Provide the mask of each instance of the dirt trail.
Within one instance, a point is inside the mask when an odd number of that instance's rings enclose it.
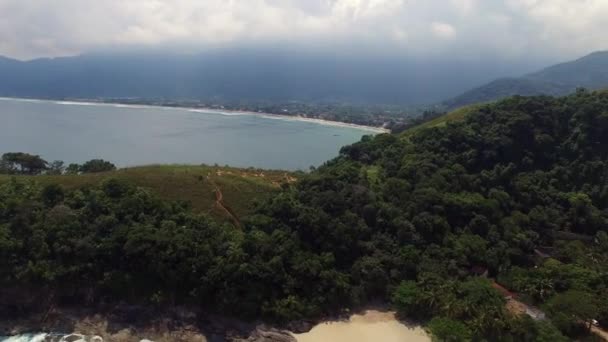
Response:
[[[216,198],[215,205],[226,214],[237,228],[242,228],[242,225],[238,217],[231,208],[224,203],[223,194],[221,190],[217,184],[213,181],[209,174],[206,179],[213,185]]]
[[[507,292],[506,288],[503,292],[508,297],[506,305],[508,311],[516,315],[524,315],[528,314],[532,312],[542,313],[539,309],[529,305],[517,299],[517,294]],[[608,342],[608,332],[596,326],[591,326],[590,331],[602,339]],[[503,288],[495,282],[492,283],[499,286],[499,288]],[[543,312],[543,318],[543,320],[545,316]]]
[[[598,327],[594,326],[592,326],[591,329],[592,332],[601,338],[605,341],[608,341],[608,332]]]

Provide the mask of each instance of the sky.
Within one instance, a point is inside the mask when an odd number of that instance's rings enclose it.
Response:
[[[386,54],[407,54],[420,57],[446,55],[470,56],[493,55],[508,59],[538,58],[556,61],[582,56],[593,51],[608,49],[608,0],[0,0],[0,55],[21,59],[75,55],[83,53],[116,49],[178,47],[187,52],[211,48],[250,45],[293,47],[312,50],[350,49],[354,52]]]

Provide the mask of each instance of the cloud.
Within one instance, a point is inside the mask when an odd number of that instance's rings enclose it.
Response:
[[[478,5],[477,0],[450,0],[451,5],[456,9],[456,11],[462,15],[469,15],[473,13],[477,8]]]
[[[448,39],[453,38],[456,34],[456,29],[451,25],[446,23],[440,22],[433,22],[431,26],[432,31],[434,35],[440,38]]]
[[[592,50],[608,48],[605,36],[605,20],[608,16],[608,1],[603,0],[318,0],[39,0],[0,0],[0,54],[23,58],[77,54],[88,51],[137,46],[161,47],[167,45],[177,45],[195,48],[249,44],[303,45],[309,48],[324,47],[358,46],[365,51],[389,51],[393,53],[404,52],[421,55],[447,52],[458,47],[472,54],[491,53],[520,58],[530,54],[570,56],[582,55]]]
[[[604,0],[508,0],[507,5],[513,12],[526,15],[524,24],[529,33],[533,31],[537,44],[551,45],[557,53],[571,53],[575,51],[594,49],[608,49],[608,38],[606,38],[606,28],[608,24],[608,1]]]

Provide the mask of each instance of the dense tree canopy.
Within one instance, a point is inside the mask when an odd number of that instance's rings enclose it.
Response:
[[[250,226],[270,233],[279,229],[294,233],[301,245],[319,255],[332,255],[334,267],[351,286],[347,298],[352,303],[361,303],[373,298],[390,296],[392,289],[405,280],[392,297],[403,302],[406,315],[437,316],[467,321],[474,333],[488,335],[509,327],[491,327],[482,322],[478,329],[474,317],[451,315],[433,306],[446,307],[445,300],[467,283],[474,267],[488,268],[491,277],[506,278],[519,269],[526,273],[526,280],[515,289],[531,295],[531,300],[541,304],[555,295],[573,288],[581,288],[594,296],[605,294],[607,283],[606,250],[601,248],[608,226],[608,93],[581,91],[574,95],[562,98],[538,97],[517,97],[482,107],[462,121],[403,135],[381,135],[344,148],[339,158],[331,161],[297,184],[296,188],[283,194],[261,208],[259,217],[251,221]],[[543,262],[536,252],[540,248],[550,251],[559,261],[536,269],[535,265]],[[499,301],[490,301],[499,318],[505,314]],[[311,298],[325,298],[323,289]]]
[[[0,174],[14,174],[37,175],[41,174],[58,175],[67,174],[90,173],[106,172],[116,170],[116,166],[112,163],[101,159],[93,159],[88,161],[81,165],[73,163],[66,167],[63,161],[57,160],[50,163],[38,156],[20,152],[10,152],[2,155],[0,162]]]
[[[102,159],[93,159],[88,161],[79,167],[79,171],[83,173],[90,173],[105,172],[115,170],[116,166],[110,162],[106,161]]]
[[[561,308],[575,298],[606,298],[608,293],[608,253],[605,249],[608,230],[608,93],[581,92],[565,98],[517,97],[481,108],[463,121],[403,135],[380,135],[343,148],[341,154],[260,206],[240,229],[192,213],[185,205],[161,201],[148,191],[112,179],[98,186],[68,191],[56,186],[39,187],[32,183],[11,182],[0,186],[0,280],[4,287],[25,286],[87,301],[118,300],[164,304],[199,303],[207,309],[249,317],[262,316],[283,321],[315,317],[380,299],[392,302],[403,316],[428,321],[440,340],[450,326],[461,336],[494,340],[563,340],[562,334],[549,322],[537,322],[508,313],[503,296],[474,270],[485,269],[501,283],[539,305],[546,303],[550,317],[565,334],[577,334],[573,326],[608,316],[607,303],[594,302],[563,316]]]
[[[472,335],[469,329],[461,322],[437,317],[433,319],[429,322],[429,328],[434,337],[435,341],[456,342],[463,342],[471,340]]]
[[[39,174],[48,168],[48,162],[37,155],[33,155],[26,153],[16,152],[18,153],[5,153],[0,160],[0,173],[4,173],[15,174],[20,173],[33,175],[35,174]]]

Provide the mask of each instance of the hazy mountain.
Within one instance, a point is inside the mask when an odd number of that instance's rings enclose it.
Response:
[[[486,63],[458,60],[452,58],[422,59],[398,57],[374,57],[345,54],[337,55],[256,49],[214,50],[203,54],[183,55],[160,53],[134,53],[85,55],[74,57],[35,60],[24,62],[0,58],[0,96],[17,96],[50,98],[65,97],[150,97],[203,99],[218,98],[226,100],[273,100],[338,101],[393,104],[417,104],[432,103],[456,95],[464,89],[500,76],[523,72],[531,68],[526,65],[516,65],[503,61]]]
[[[573,86],[577,86],[593,88],[602,88],[608,86],[608,51],[596,52],[574,61],[560,64],[546,68],[536,73],[529,75],[531,78]]]
[[[514,95],[551,95],[558,96],[570,93],[580,86],[591,89],[596,89],[608,87],[608,51],[593,53],[577,60],[552,66],[537,72],[526,75],[520,78],[506,78],[498,79],[482,86],[468,91],[459,96],[443,102],[449,108],[455,108],[474,103],[490,101]]]

